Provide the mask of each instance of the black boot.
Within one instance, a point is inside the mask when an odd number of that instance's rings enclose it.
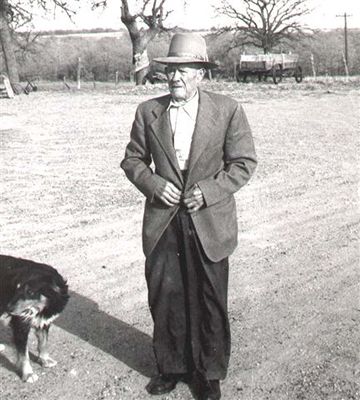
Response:
[[[160,374],[150,379],[150,382],[146,385],[146,389],[150,395],[159,395],[168,393],[175,389],[177,383],[181,380],[181,376],[176,374]]]

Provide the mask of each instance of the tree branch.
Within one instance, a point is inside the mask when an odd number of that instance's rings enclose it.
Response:
[[[289,39],[296,32],[302,33],[302,26],[297,22],[297,18],[310,12],[306,5],[306,0],[242,0],[243,9],[236,8],[231,4],[229,0],[221,0],[219,6],[214,7],[216,12],[227,17],[236,23],[230,28],[234,32],[239,32],[256,46],[262,47],[266,53],[283,39]]]

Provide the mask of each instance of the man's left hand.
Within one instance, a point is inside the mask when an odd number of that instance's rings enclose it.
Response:
[[[189,213],[192,213],[197,211],[206,204],[201,190],[197,184],[194,185],[194,186],[187,191],[184,195],[183,203],[187,209]]]

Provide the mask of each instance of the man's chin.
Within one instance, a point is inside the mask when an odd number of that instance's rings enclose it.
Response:
[[[176,101],[184,101],[186,99],[186,95],[183,89],[179,89],[175,88],[174,90],[174,88],[170,90],[170,91],[172,98]]]

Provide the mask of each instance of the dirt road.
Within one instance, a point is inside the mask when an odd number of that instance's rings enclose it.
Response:
[[[259,159],[259,167],[251,183],[237,194],[239,232],[239,246],[231,258],[229,305],[233,340],[231,364],[227,380],[222,384],[224,400],[345,400],[360,399],[359,272],[359,207],[357,190],[359,182],[359,81],[352,84],[335,82],[273,85],[259,84],[207,83],[210,89],[229,94],[243,103],[253,130]],[[0,400],[102,400],[138,400],[150,398],[143,388],[155,370],[151,346],[152,324],[148,310],[140,237],[143,199],[124,177],[119,167],[136,107],[140,101],[165,91],[165,87],[134,88],[126,84],[116,89],[84,90],[80,92],[42,91],[10,100],[1,99],[0,120],[1,162],[1,253],[32,259],[54,265],[68,280],[72,293],[71,301],[50,332],[50,348],[59,365],[46,371],[33,363],[40,380],[32,385],[22,383],[13,369],[14,356],[8,329],[0,328],[0,341],[7,346],[0,356]],[[174,392],[158,399],[194,399],[187,385],[179,384]]]

